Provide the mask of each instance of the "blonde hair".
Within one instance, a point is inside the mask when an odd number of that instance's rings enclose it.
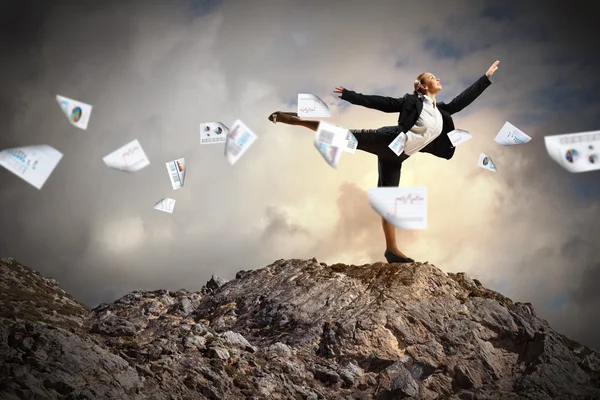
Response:
[[[424,79],[427,74],[425,71],[424,73],[422,73],[415,79],[414,84],[414,92],[413,92],[415,96],[419,96],[424,95],[423,88],[419,87],[422,85]]]

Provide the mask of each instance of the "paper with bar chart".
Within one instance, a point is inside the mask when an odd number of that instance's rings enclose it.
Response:
[[[527,143],[533,139],[522,131],[507,121],[496,136],[494,140],[495,142],[505,146],[523,144]]]
[[[407,188],[391,187],[377,187],[368,190],[369,203],[374,210],[387,221],[394,226],[401,229],[414,230],[420,230],[427,229],[427,187],[411,187]]]
[[[248,128],[242,121],[238,119],[234,123],[229,133],[226,138],[225,153],[227,159],[231,165],[234,165],[245,153],[249,148],[257,139],[257,135]]]
[[[321,121],[315,134],[314,143],[315,147],[328,164],[333,168],[337,168],[343,149],[347,148],[349,143],[348,136],[349,131],[342,127]]]
[[[7,149],[0,151],[0,165],[19,177],[39,190],[40,190],[47,180],[62,158],[63,154],[49,145],[38,145],[34,146],[27,146]]]
[[[185,158],[181,158],[176,160],[172,161],[166,163],[166,166],[173,189],[176,190],[183,187],[185,178]]]

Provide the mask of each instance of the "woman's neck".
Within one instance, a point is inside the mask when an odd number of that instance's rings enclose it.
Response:
[[[436,97],[436,94],[435,93],[431,93],[428,92],[424,94],[429,97],[432,101],[435,101]]]

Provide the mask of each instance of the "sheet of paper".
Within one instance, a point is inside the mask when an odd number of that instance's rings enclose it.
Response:
[[[150,162],[137,139],[136,139],[109,154],[103,158],[104,163],[109,167],[115,169],[127,172],[136,172],[149,165]]]
[[[427,187],[411,187],[407,188],[389,187],[379,187],[368,189],[368,196],[371,207],[381,216],[387,221],[394,226],[401,229],[418,230],[427,229]]]
[[[65,115],[69,120],[71,124],[83,130],[86,130],[88,125],[92,110],[92,105],[91,105],[58,95],[57,94],[56,99],[59,104]]]
[[[357,148],[358,142],[356,138],[351,132],[350,130],[347,130],[346,141],[346,146],[343,148],[344,152],[350,153],[351,154],[355,154]]]
[[[257,135],[248,128],[240,119],[236,120],[226,138],[225,154],[230,164],[234,165],[255,141],[257,139]]]
[[[572,173],[579,173],[600,170],[600,131],[591,131],[587,132],[547,136],[544,138],[547,151],[551,158],[568,171]]]
[[[298,94],[298,117],[313,117],[315,118],[330,117],[330,111],[327,105],[318,97],[314,95],[310,94]]]
[[[496,136],[494,141],[502,145],[511,145],[524,144],[529,142],[532,138],[516,127],[507,121]]]
[[[472,138],[472,134],[464,130],[456,129],[447,134],[451,142],[453,147],[456,147]]]
[[[339,161],[341,157],[342,151],[339,146],[332,146],[322,142],[315,142],[315,146],[319,152],[330,166],[334,168],[337,168]]]
[[[185,179],[185,158],[182,158],[172,161],[166,163],[166,167],[172,184],[173,190],[176,190],[183,187]]]
[[[342,148],[348,147],[348,134],[349,132],[346,128],[325,122],[321,121],[319,124],[317,131],[315,135],[315,142],[321,142],[331,146]]]
[[[496,167],[490,157],[483,153],[481,153],[479,157],[478,163],[477,165],[482,168],[495,172],[497,171]]]
[[[388,147],[398,156],[400,156],[404,150],[405,148],[406,140],[406,136],[405,134],[401,132],[390,144]]]
[[[36,145],[34,146],[27,146],[7,149],[0,151],[0,165],[27,182],[39,190],[41,189],[62,158],[63,154],[49,145]]]
[[[157,210],[169,213],[173,213],[174,208],[176,200],[171,198],[164,198],[155,204],[154,209]]]
[[[211,122],[207,123],[200,123],[200,140],[201,144],[208,144],[225,143],[227,135],[229,132],[229,128],[220,122]]]

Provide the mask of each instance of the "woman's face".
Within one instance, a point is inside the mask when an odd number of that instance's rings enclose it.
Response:
[[[432,93],[437,93],[442,90],[442,86],[440,80],[430,73],[427,73],[424,78],[422,85],[427,92]]]

